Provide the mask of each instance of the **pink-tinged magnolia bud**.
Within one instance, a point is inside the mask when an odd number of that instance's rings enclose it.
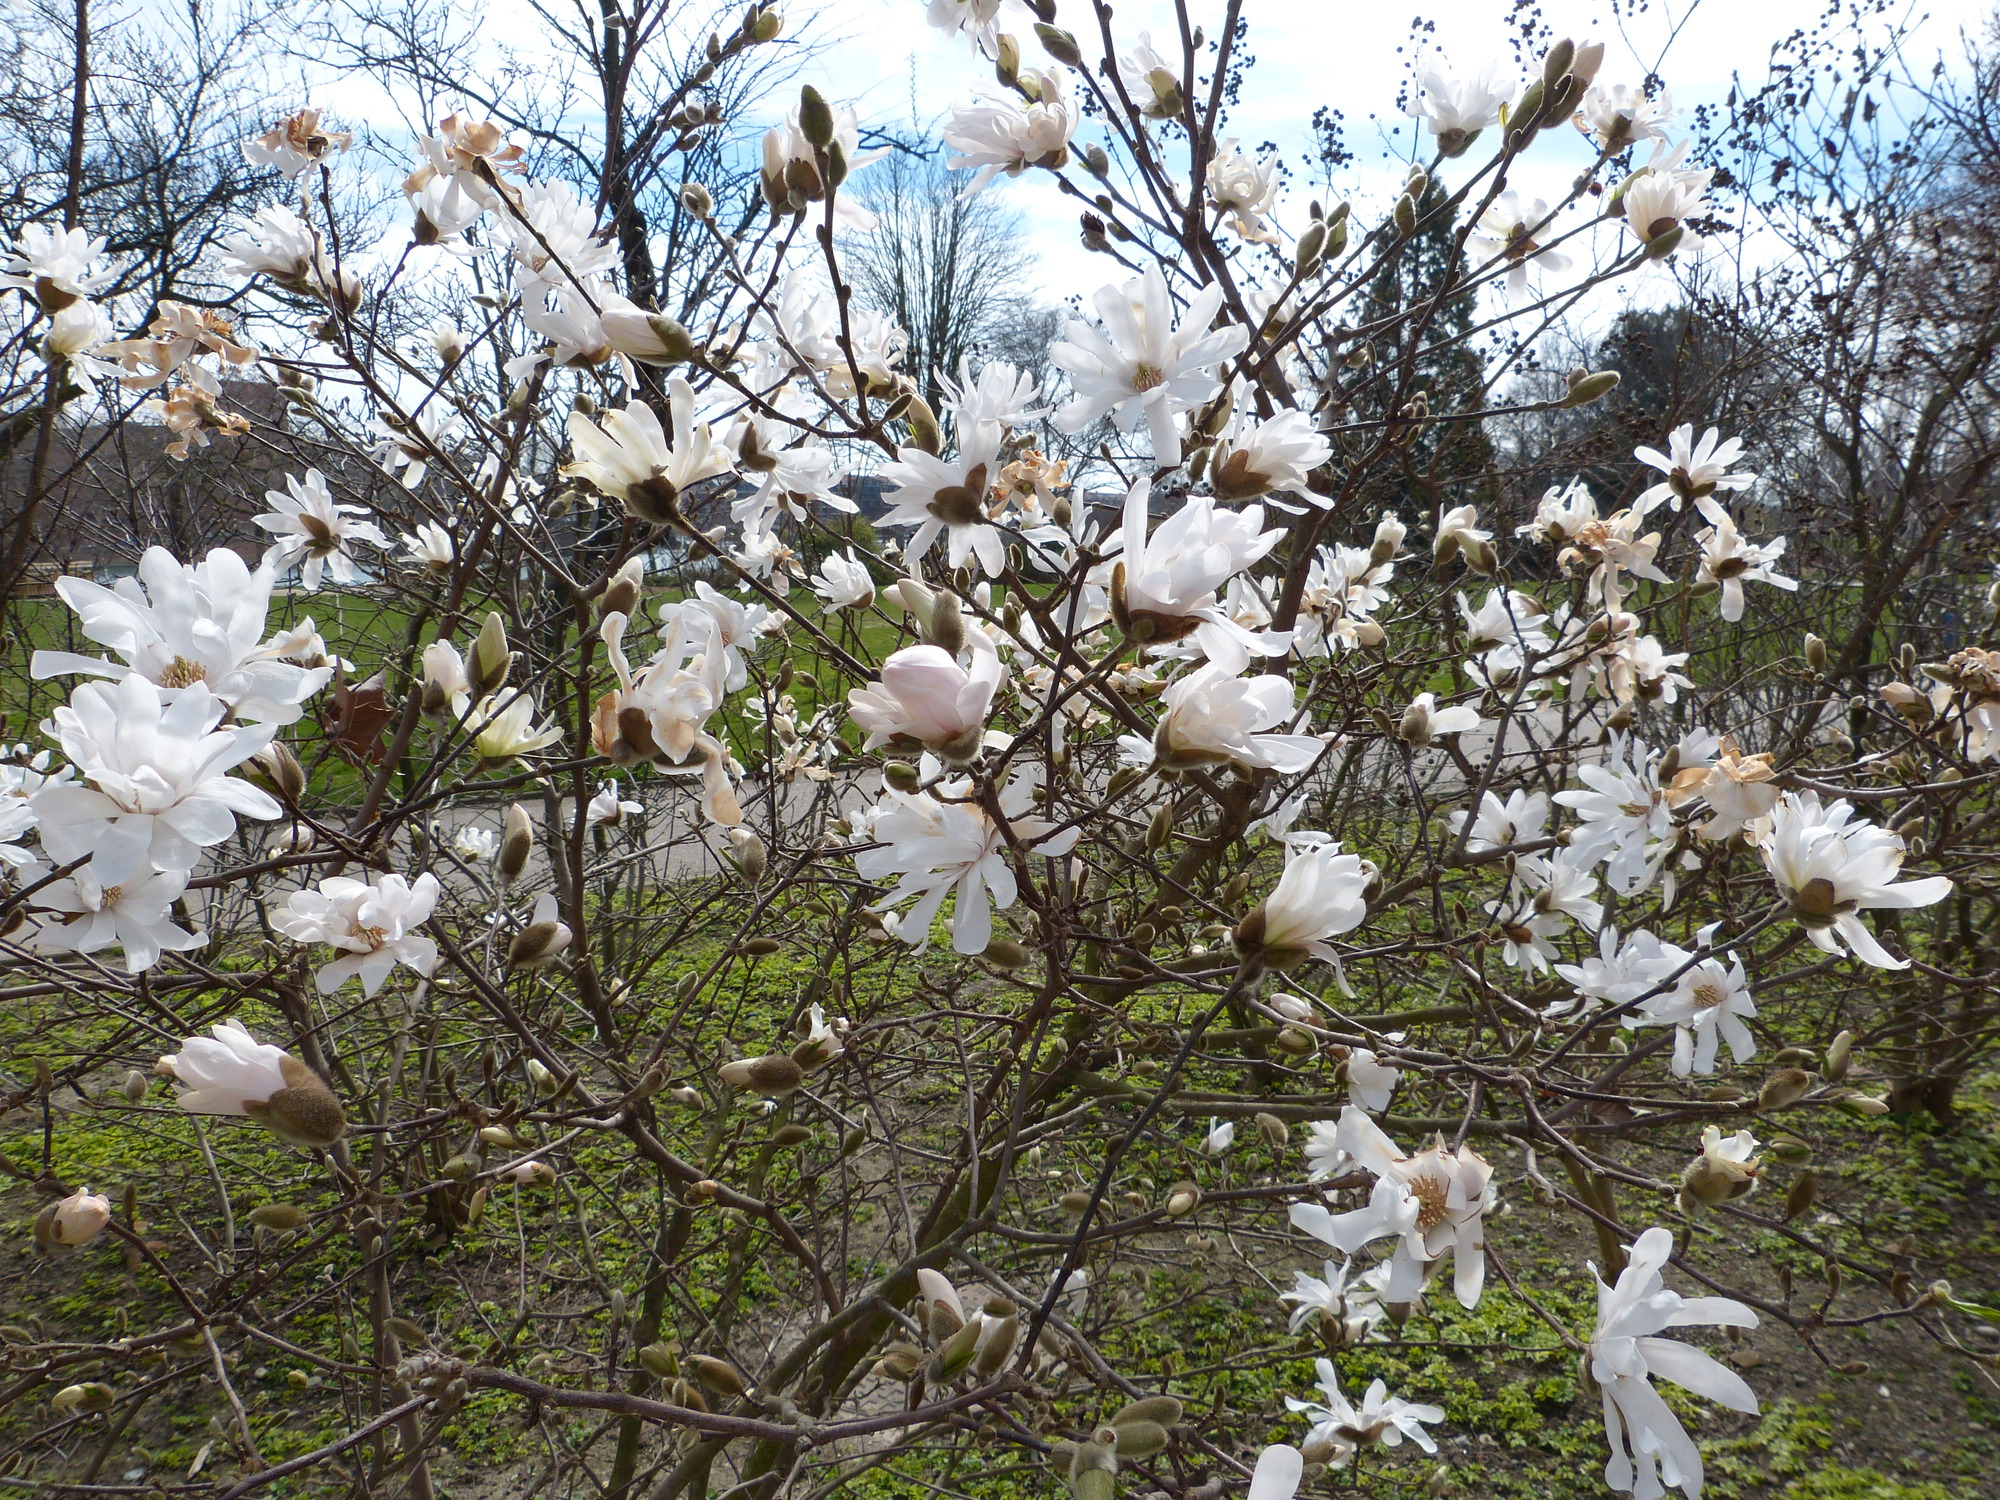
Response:
[[[110,1222],[112,1209],[108,1198],[83,1191],[71,1195],[45,1207],[35,1220],[33,1232],[37,1247],[46,1253],[63,1254],[84,1245],[99,1236]]]
[[[873,749],[898,738],[919,741],[949,763],[964,764],[976,759],[982,746],[985,722],[995,692],[1005,679],[1005,669],[983,636],[974,636],[970,670],[937,645],[921,645],[894,652],[883,665],[881,681],[849,693],[851,720],[869,734],[864,748]]]

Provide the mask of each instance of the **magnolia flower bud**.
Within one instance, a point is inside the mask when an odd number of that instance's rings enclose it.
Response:
[[[1824,673],[1828,664],[1827,650],[1823,640],[1815,634],[1809,632],[1804,639],[1803,654],[1809,668],[1817,673]]]
[[[1757,1102],[1760,1109],[1778,1109],[1787,1107],[1805,1096],[1811,1090],[1813,1083],[1812,1075],[1801,1069],[1793,1068],[1779,1070],[1769,1075],[1760,1089]]]
[[[525,870],[535,845],[533,829],[529,814],[521,803],[510,804],[505,820],[505,827],[497,866],[503,881],[510,883],[520,877]]]
[[[715,205],[712,193],[700,182],[690,181],[683,184],[680,193],[680,201],[685,210],[696,219],[706,222],[713,216]]]
[[[1407,535],[1407,529],[1396,515],[1388,512],[1379,519],[1374,535],[1370,555],[1371,563],[1379,566],[1393,559],[1401,550]]]
[[[46,1206],[34,1221],[33,1236],[37,1247],[45,1253],[62,1254],[86,1244],[100,1235],[110,1222],[112,1211],[109,1199],[86,1191],[73,1194]]]
[[[644,579],[644,558],[636,555],[629,560],[612,576],[598,602],[598,614],[600,621],[611,614],[620,614],[630,617],[639,603]]]
[[[296,807],[306,791],[306,777],[303,768],[293,752],[280,740],[274,739],[252,757],[252,762],[287,804]]]
[[[1168,1217],[1181,1217],[1193,1211],[1201,1202],[1201,1193],[1198,1185],[1190,1181],[1184,1181],[1175,1184],[1169,1192],[1165,1207]]]
[[[1277,1116],[1259,1111],[1253,1118],[1260,1135],[1266,1144],[1274,1148],[1283,1148],[1289,1142],[1289,1128],[1286,1122]]]
[[[1844,1079],[1851,1065],[1854,1036],[1851,1030],[1844,1030],[1829,1044],[1822,1069],[1823,1076],[1830,1082],[1837,1083]]]
[[[805,1079],[805,1069],[791,1057],[781,1054],[771,1054],[753,1059],[741,1059],[724,1064],[717,1072],[721,1080],[733,1087],[748,1089],[765,1096],[778,1096],[797,1090]]]
[[[739,826],[728,831],[729,857],[745,880],[752,885],[758,884],[765,872],[768,862],[767,846],[758,834],[749,828]]]
[[[972,1365],[974,1375],[981,1379],[992,1379],[1005,1366],[1019,1342],[1020,1322],[1009,1304],[1009,1312],[999,1315],[990,1314],[985,1320],[974,1354]]]
[[[544,967],[555,960],[571,944],[573,933],[569,926],[559,920],[553,895],[545,893],[537,902],[533,921],[510,940],[506,964],[510,971]]]
[[[311,1215],[304,1209],[290,1204],[265,1204],[252,1211],[249,1216],[250,1222],[254,1225],[274,1231],[289,1232],[301,1229],[311,1222]]]
[[[1607,395],[1619,385],[1621,378],[1617,371],[1600,371],[1573,376],[1569,379],[1567,393],[1558,404],[1564,408],[1576,408],[1591,404]]]

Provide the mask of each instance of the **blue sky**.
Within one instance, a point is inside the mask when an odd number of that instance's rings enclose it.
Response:
[[[1230,130],[1250,146],[1269,141],[1296,155],[1306,146],[1313,110],[1331,104],[1345,115],[1354,193],[1364,202],[1399,185],[1410,135],[1397,101],[1417,44],[1411,7],[1312,0],[1247,0],[1248,48],[1257,59]],[[1773,43],[1791,31],[1811,28],[1826,11],[1821,0],[1622,0],[1543,0],[1539,11],[1558,34],[1602,39],[1608,45],[1601,81],[1638,83],[1651,70],[1665,78],[1682,110],[1725,99],[1734,73],[1761,82]],[[831,98],[854,103],[866,122],[906,127],[914,105],[920,119],[938,118],[992,77],[962,39],[948,38],[924,24],[922,0],[826,0],[820,26],[840,39],[805,71]],[[1032,175],[996,186],[1022,211],[1039,252],[1050,298],[1092,290],[1106,278],[1107,263],[1077,245],[1076,203]],[[1429,40],[1463,70],[1475,69],[1490,56],[1509,56],[1506,0],[1435,0],[1421,14],[1435,25]],[[1961,30],[1980,33],[1994,0],[1936,0],[1894,12],[1914,25],[1913,57],[1962,62]],[[1586,155],[1578,142],[1573,153],[1551,148],[1516,172],[1513,184],[1527,194],[1559,198]],[[1119,0],[1115,22],[1121,42],[1145,30],[1171,35],[1173,6],[1163,0]],[[1216,25],[1224,7],[1196,2],[1191,13]],[[1065,0],[1059,19],[1085,14],[1079,0]],[[1039,52],[1031,39],[1023,50],[1032,58]]]

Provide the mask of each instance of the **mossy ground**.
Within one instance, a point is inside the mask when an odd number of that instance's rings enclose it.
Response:
[[[1741,1366],[1764,1400],[1760,1417],[1738,1417],[1668,1393],[1705,1448],[1711,1500],[1944,1500],[2000,1495],[2000,1393],[1987,1372],[1903,1321],[1822,1336],[1817,1354],[1771,1319],[1737,1346],[1694,1336]],[[1578,1388],[1575,1356],[1497,1273],[1476,1311],[1460,1309],[1441,1283],[1398,1340],[1340,1353],[1341,1382],[1354,1395],[1379,1375],[1398,1395],[1444,1408],[1436,1458],[1405,1445],[1332,1482],[1357,1495],[1548,1500],[1605,1496],[1602,1417]],[[1194,1417],[1236,1433],[1243,1448],[1302,1435],[1282,1398],[1311,1395],[1314,1349],[1287,1335],[1277,1295],[1296,1268],[1319,1269],[1275,1212],[1222,1219],[1202,1210],[1093,1264],[1091,1331],[1101,1351],[1123,1370],[1166,1371]],[[523,1304],[517,1266],[531,1256],[543,1281],[636,1283],[651,1225],[634,1222],[618,1193],[620,1153],[585,1140],[556,1190],[499,1189],[481,1226],[432,1247],[415,1217],[398,1234],[400,1309],[443,1349],[509,1350],[513,1366],[570,1381],[600,1363],[609,1322],[599,1301],[546,1309]],[[1829,1111],[1785,1117],[1786,1129],[1811,1145],[1821,1183],[1810,1227],[1871,1263],[1907,1234],[1915,1286],[1949,1278],[1961,1298],[2000,1305],[2000,1110],[1990,1081],[1966,1092],[1962,1121],[1947,1133],[1920,1119],[1853,1120]],[[325,1177],[305,1158],[241,1122],[197,1123],[174,1110],[159,1087],[135,1108],[114,1087],[131,1056],[109,1059],[84,1098],[58,1098],[48,1121],[49,1164],[66,1179],[115,1196],[133,1183],[146,1238],[167,1266],[192,1272],[219,1242],[213,1176],[228,1183],[239,1224],[261,1202],[326,1207]],[[44,1340],[99,1341],[172,1325],[182,1312],[154,1270],[107,1241],[55,1262],[32,1254],[27,1225],[40,1200],[17,1184],[4,1197],[14,1230],[0,1256],[0,1322]],[[450,1420],[434,1465],[442,1494],[464,1500],[520,1495],[546,1473],[560,1446],[598,1430],[592,1417],[528,1426],[517,1398],[480,1394]],[[138,1472],[180,1483],[206,1447],[213,1473],[233,1463],[211,1425],[227,1408],[211,1375],[168,1385],[113,1442],[86,1417],[59,1472],[72,1480],[105,1447],[101,1478]],[[1507,1268],[1566,1329],[1587,1333],[1593,1315],[1592,1240],[1533,1201],[1519,1156],[1493,1147],[1507,1206],[1488,1231]],[[339,1437],[360,1416],[302,1360],[252,1347],[231,1357],[262,1457],[272,1463]],[[332,1358],[359,1325],[358,1250],[334,1229],[259,1248],[239,1235],[237,1274],[288,1254],[303,1261],[291,1276],[337,1289],[289,1318],[276,1298],[262,1309],[287,1340]],[[954,1493],[1003,1500],[1065,1493],[1048,1472],[997,1446],[954,1460],[916,1458],[857,1476],[845,1492],[870,1500]],[[775,1034],[820,969],[820,954],[800,943],[727,973],[717,991],[734,1035]],[[1133,1163],[1117,1187],[1145,1192],[1189,1174],[1206,1184],[1297,1180],[1297,1145],[1279,1155],[1247,1131],[1219,1163],[1163,1146]],[[0,1022],[12,1073],[24,1074],[36,1054],[75,1057],[105,1023],[79,1024],[55,998],[18,1002]],[[1777,1301],[1788,1269],[1795,1309],[1826,1297],[1822,1264],[1777,1232],[1749,1238],[1739,1273],[1758,1295]],[[688,1245],[689,1282],[712,1300],[725,1281],[726,1235],[709,1223]],[[1045,1226],[1076,1165],[1054,1162],[1019,1188],[1022,1221]],[[0,1148],[32,1174],[43,1161],[44,1119],[27,1111],[5,1122]],[[22,1390],[0,1415],[0,1444],[42,1425],[52,1384]],[[779,1188],[830,1169],[834,1144],[824,1137],[772,1160]],[[344,1491],[347,1479],[333,1470],[271,1487],[274,1497]],[[767,1316],[772,1287],[752,1268],[736,1293],[748,1318]],[[111,1364],[89,1376],[125,1388],[161,1375],[161,1366]],[[714,933],[675,954],[675,968],[698,968],[716,953]],[[1835,1316],[1878,1304],[1879,1290],[1850,1288],[1832,1305]],[[1777,1168],[1756,1206],[1779,1203],[1795,1169]],[[865,1231],[851,1247],[854,1280],[872,1273]],[[935,974],[949,966],[948,950],[926,959]],[[1628,1216],[1666,1210],[1632,1201]],[[882,982],[909,983],[907,965]]]

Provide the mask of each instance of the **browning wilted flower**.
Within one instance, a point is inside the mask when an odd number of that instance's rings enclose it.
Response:
[[[352,142],[351,132],[328,130],[321,125],[321,111],[313,108],[303,108],[259,135],[242,142],[243,156],[253,165],[275,169],[288,179],[294,179],[313,166],[349,149]]]

